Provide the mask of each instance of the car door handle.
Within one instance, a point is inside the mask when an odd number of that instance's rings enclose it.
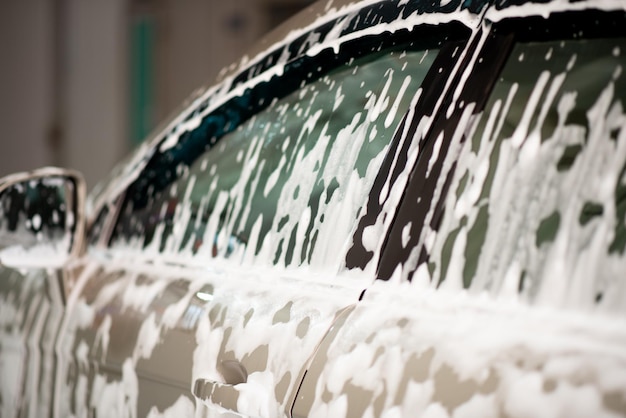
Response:
[[[237,403],[239,396],[239,392],[235,387],[235,385],[217,382],[212,380],[199,378],[195,380],[193,391],[194,396],[210,408],[215,408],[230,411],[237,413],[238,411]]]
[[[218,366],[218,370],[223,376],[225,383],[219,382],[214,380],[199,378],[195,380],[193,390],[194,396],[205,404],[210,407],[216,407],[238,413],[237,403],[240,393],[235,385],[242,383],[246,383],[248,375],[244,366],[237,361],[229,360],[220,362]]]
[[[248,374],[246,368],[239,362],[235,360],[226,360],[220,362],[217,369],[224,379],[224,382],[231,385],[234,385],[247,382]]]

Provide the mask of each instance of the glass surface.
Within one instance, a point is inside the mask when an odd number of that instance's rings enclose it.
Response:
[[[336,269],[343,258],[353,230],[396,127],[403,116],[437,54],[435,50],[398,50],[378,53],[343,66],[274,103],[224,136],[214,146],[192,158],[192,163],[178,166],[178,179],[160,191],[150,190],[144,203],[131,197],[114,232],[113,248],[132,248],[149,252],[185,254],[200,257],[220,257],[264,264],[332,266]]]
[[[459,154],[450,156],[458,162],[436,238],[431,243],[429,267],[418,271],[440,286],[456,286],[493,292],[563,306],[590,306],[603,302],[608,306],[618,304],[620,282],[626,267],[626,118],[624,111],[626,84],[623,71],[626,61],[626,41],[622,39],[573,40],[516,45],[492,93],[487,106]]]

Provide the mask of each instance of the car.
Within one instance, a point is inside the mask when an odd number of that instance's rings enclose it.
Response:
[[[323,0],[268,35],[213,85],[200,90],[87,196],[80,173],[50,167],[0,180],[0,416],[185,417],[626,417],[626,74],[626,2],[615,0]]]

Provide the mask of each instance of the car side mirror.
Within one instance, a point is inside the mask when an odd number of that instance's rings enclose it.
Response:
[[[69,170],[54,168],[44,168],[33,172],[16,174],[0,179],[0,264],[12,267],[59,267],[82,251],[85,224],[84,205],[86,192],[85,182],[79,173]]]

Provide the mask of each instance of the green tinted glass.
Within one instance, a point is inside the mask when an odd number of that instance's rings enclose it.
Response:
[[[498,293],[520,294],[527,298],[550,301],[559,304],[592,304],[604,299],[626,267],[626,128],[623,104],[626,99],[626,81],[622,72],[626,62],[626,40],[595,39],[518,44],[513,51],[478,122],[457,158],[457,167],[432,253],[430,270],[436,282],[452,281],[479,291],[485,289]]]
[[[199,156],[190,166],[181,168],[178,180],[162,190],[152,194],[148,204],[136,210],[130,205],[118,226],[114,246],[131,244],[160,252],[227,258],[280,265],[315,265],[337,268],[344,256],[345,249],[396,127],[408,108],[438,51],[395,50],[379,53],[341,67],[274,103],[221,138],[218,143]]]

